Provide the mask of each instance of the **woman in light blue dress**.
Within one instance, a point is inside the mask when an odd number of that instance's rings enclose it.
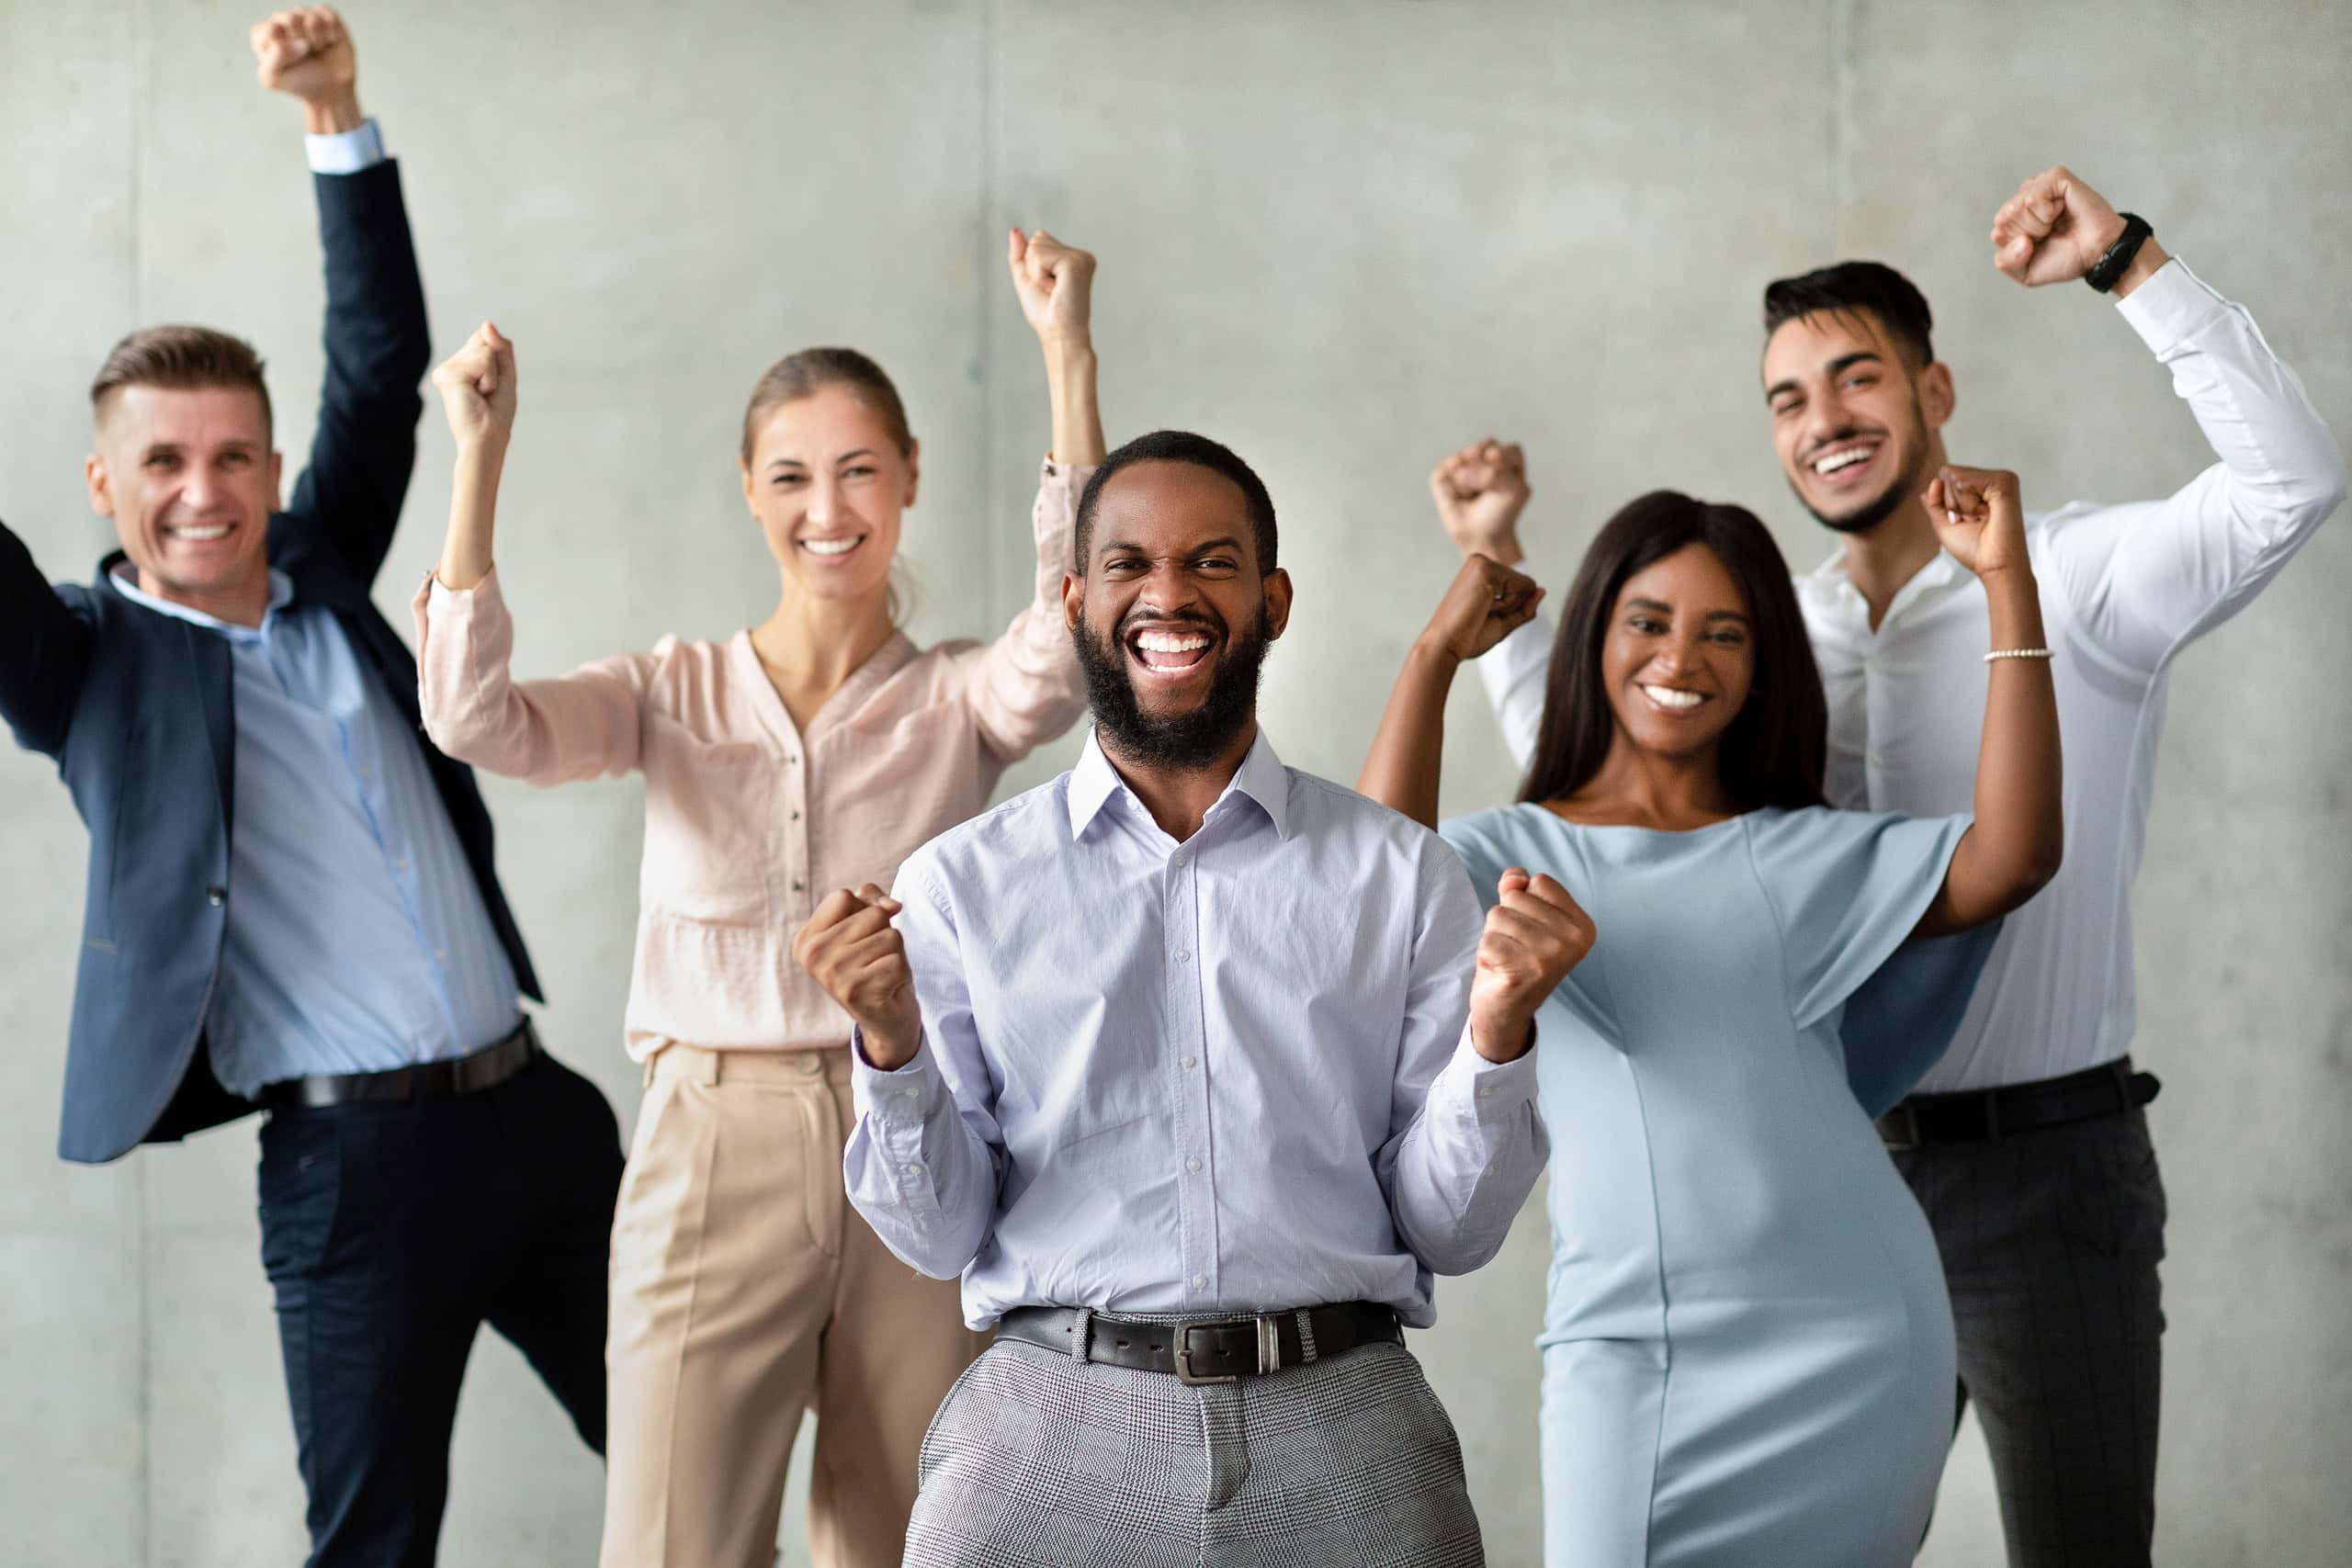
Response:
[[[1849,1084],[1849,1054],[1880,1052],[1923,1070],[1955,1024],[1973,965],[1942,966],[1952,993],[1848,1009],[1865,987],[1904,988],[1886,970],[1907,939],[1980,928],[2022,903],[2056,871],[2062,838],[2057,716],[2013,475],[1947,468],[1928,494],[1944,547],[1983,580],[1995,641],[1973,820],[1834,811],[1822,803],[1826,707],[1785,564],[1763,525],[1746,511],[1659,491],[1628,505],[1595,538],[1563,616],[1534,762],[1518,805],[1449,820],[1442,829],[1486,890],[1510,867],[1550,874],[1574,895],[1598,929],[1594,945],[1538,1016],[1540,1103],[1552,1136],[1550,1269],[1543,1348],[1542,1449],[1547,1568],[1889,1568],[1909,1561],[1923,1534],[1952,1427],[1954,1353],[1948,1300],[1932,1236]],[[1455,669],[1530,616],[1540,590],[1507,569],[1473,556],[1407,660],[1359,787],[1424,822],[1435,824],[1444,697]]]

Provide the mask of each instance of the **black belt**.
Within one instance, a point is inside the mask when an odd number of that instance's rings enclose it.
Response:
[[[1056,1307],[1028,1306],[1009,1311],[998,1325],[998,1335],[1072,1355],[1076,1336],[1085,1336],[1076,1353],[1090,1361],[1171,1374],[1186,1384],[1227,1383],[1332,1357],[1370,1343],[1403,1343],[1402,1328],[1393,1309],[1361,1301],[1298,1310],[1237,1316],[1148,1321]]]
[[[318,1109],[356,1102],[404,1100],[416,1098],[461,1096],[486,1090],[515,1076],[541,1052],[531,1020],[526,1016],[512,1033],[495,1043],[463,1056],[373,1073],[311,1076],[266,1084],[257,1097],[261,1103],[274,1110]]]
[[[1911,1095],[1877,1120],[1882,1137],[1888,1148],[1907,1149],[1932,1145],[1995,1141],[2004,1136],[2121,1113],[2152,1101],[2161,1089],[2160,1080],[2153,1074],[2133,1071],[2129,1055],[2096,1067],[2053,1078],[1978,1091]]]

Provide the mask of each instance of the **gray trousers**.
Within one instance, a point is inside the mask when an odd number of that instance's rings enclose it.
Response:
[[[2151,1562],[2163,1325],[2157,1265],[2163,1257],[2165,1199],[2143,1111],[2133,1111],[1996,1140],[1893,1151],[1936,1235],[1946,1271],[1958,1339],[1959,1410],[1973,1403],[1991,1454],[2012,1568],[2143,1568]]]
[[[905,1562],[909,1568],[1480,1568],[1485,1560],[1454,1430],[1412,1356],[1400,1346],[1382,1343],[1238,1383],[1186,1387],[1171,1375],[1087,1362],[1025,1342],[999,1340],[971,1366],[944,1401],[921,1448],[921,1488],[909,1529]]]

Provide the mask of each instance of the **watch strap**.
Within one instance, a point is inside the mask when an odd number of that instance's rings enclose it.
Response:
[[[2131,265],[2142,245],[2153,235],[2153,228],[2144,219],[2135,213],[2120,212],[2125,224],[2123,232],[2086,274],[2083,281],[2100,293],[2109,293]]]

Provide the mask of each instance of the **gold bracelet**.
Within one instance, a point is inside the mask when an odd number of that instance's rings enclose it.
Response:
[[[1989,650],[1984,657],[1987,663],[2005,659],[2025,659],[2046,660],[2052,658],[2052,651],[2046,647],[2027,649]]]

